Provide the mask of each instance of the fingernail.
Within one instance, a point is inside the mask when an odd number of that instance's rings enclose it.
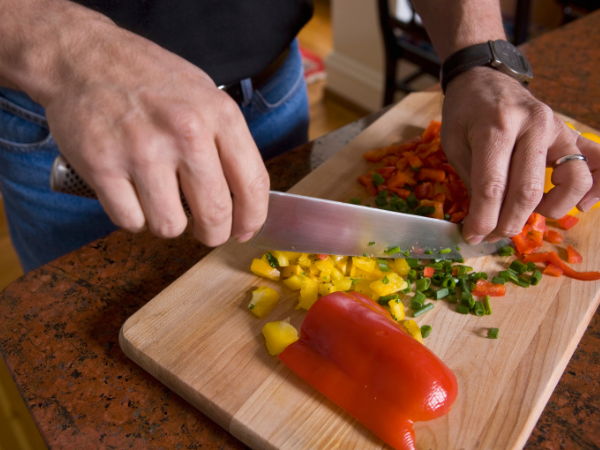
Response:
[[[464,238],[467,244],[471,245],[475,245],[480,243],[483,239],[485,236],[476,235],[474,236],[468,236]]]
[[[238,236],[235,238],[238,242],[242,243],[247,241],[255,234],[253,233],[248,233]]]
[[[599,202],[600,200],[600,199],[596,197],[587,200],[582,203],[580,209],[581,211],[585,212],[592,208],[595,204]]]

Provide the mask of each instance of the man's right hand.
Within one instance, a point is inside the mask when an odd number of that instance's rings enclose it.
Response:
[[[2,76],[20,86],[45,108],[51,132],[61,152],[97,193],[102,205],[115,224],[134,232],[147,228],[160,237],[174,237],[183,232],[188,222],[181,203],[179,189],[183,191],[194,218],[193,233],[200,241],[209,246],[218,246],[232,236],[241,241],[248,240],[266,219],[269,187],[269,178],[259,153],[237,104],[225,93],[219,90],[209,76],[197,67],[141,37],[119,28],[105,17],[70,2],[48,2],[55,7],[54,14],[47,14],[45,18],[61,32],[55,35],[55,43],[38,42],[39,46],[31,49],[27,63],[28,72],[20,65]]]

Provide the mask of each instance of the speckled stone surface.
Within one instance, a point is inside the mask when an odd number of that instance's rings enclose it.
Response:
[[[118,345],[118,331],[125,320],[210,251],[187,234],[172,240],[160,240],[147,233],[136,235],[118,231],[98,241],[22,277],[0,294],[0,351],[16,381],[48,446],[53,449],[137,448],[144,449],[242,449],[246,447],[124,356]],[[531,88],[536,95],[555,109],[595,128],[600,127],[600,12],[535,40],[525,46],[536,76]],[[600,449],[600,319],[596,313],[528,442],[526,449]],[[372,115],[323,139],[295,150],[268,163],[273,189],[287,190],[323,160],[324,156],[340,148],[378,115]]]

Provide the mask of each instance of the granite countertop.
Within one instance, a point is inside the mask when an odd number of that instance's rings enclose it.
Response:
[[[174,240],[160,240],[145,232],[136,235],[123,231],[119,231],[23,276],[0,293],[0,350],[48,447],[58,449],[106,448],[183,449],[242,449],[246,447],[127,358],[118,347],[118,332],[124,321],[210,251],[187,233]],[[533,66],[535,77],[530,90],[555,110],[600,130],[600,11],[530,42],[523,47]],[[600,448],[600,321],[597,311],[526,445],[526,449]],[[340,148],[379,115],[374,114],[267,163],[274,190],[286,190],[302,178],[334,151]]]

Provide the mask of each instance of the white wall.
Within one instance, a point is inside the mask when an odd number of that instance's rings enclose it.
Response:
[[[325,62],[327,70],[327,89],[349,100],[365,109],[372,111],[380,109],[382,104],[384,84],[384,52],[382,39],[379,28],[376,0],[331,0],[334,49]]]

